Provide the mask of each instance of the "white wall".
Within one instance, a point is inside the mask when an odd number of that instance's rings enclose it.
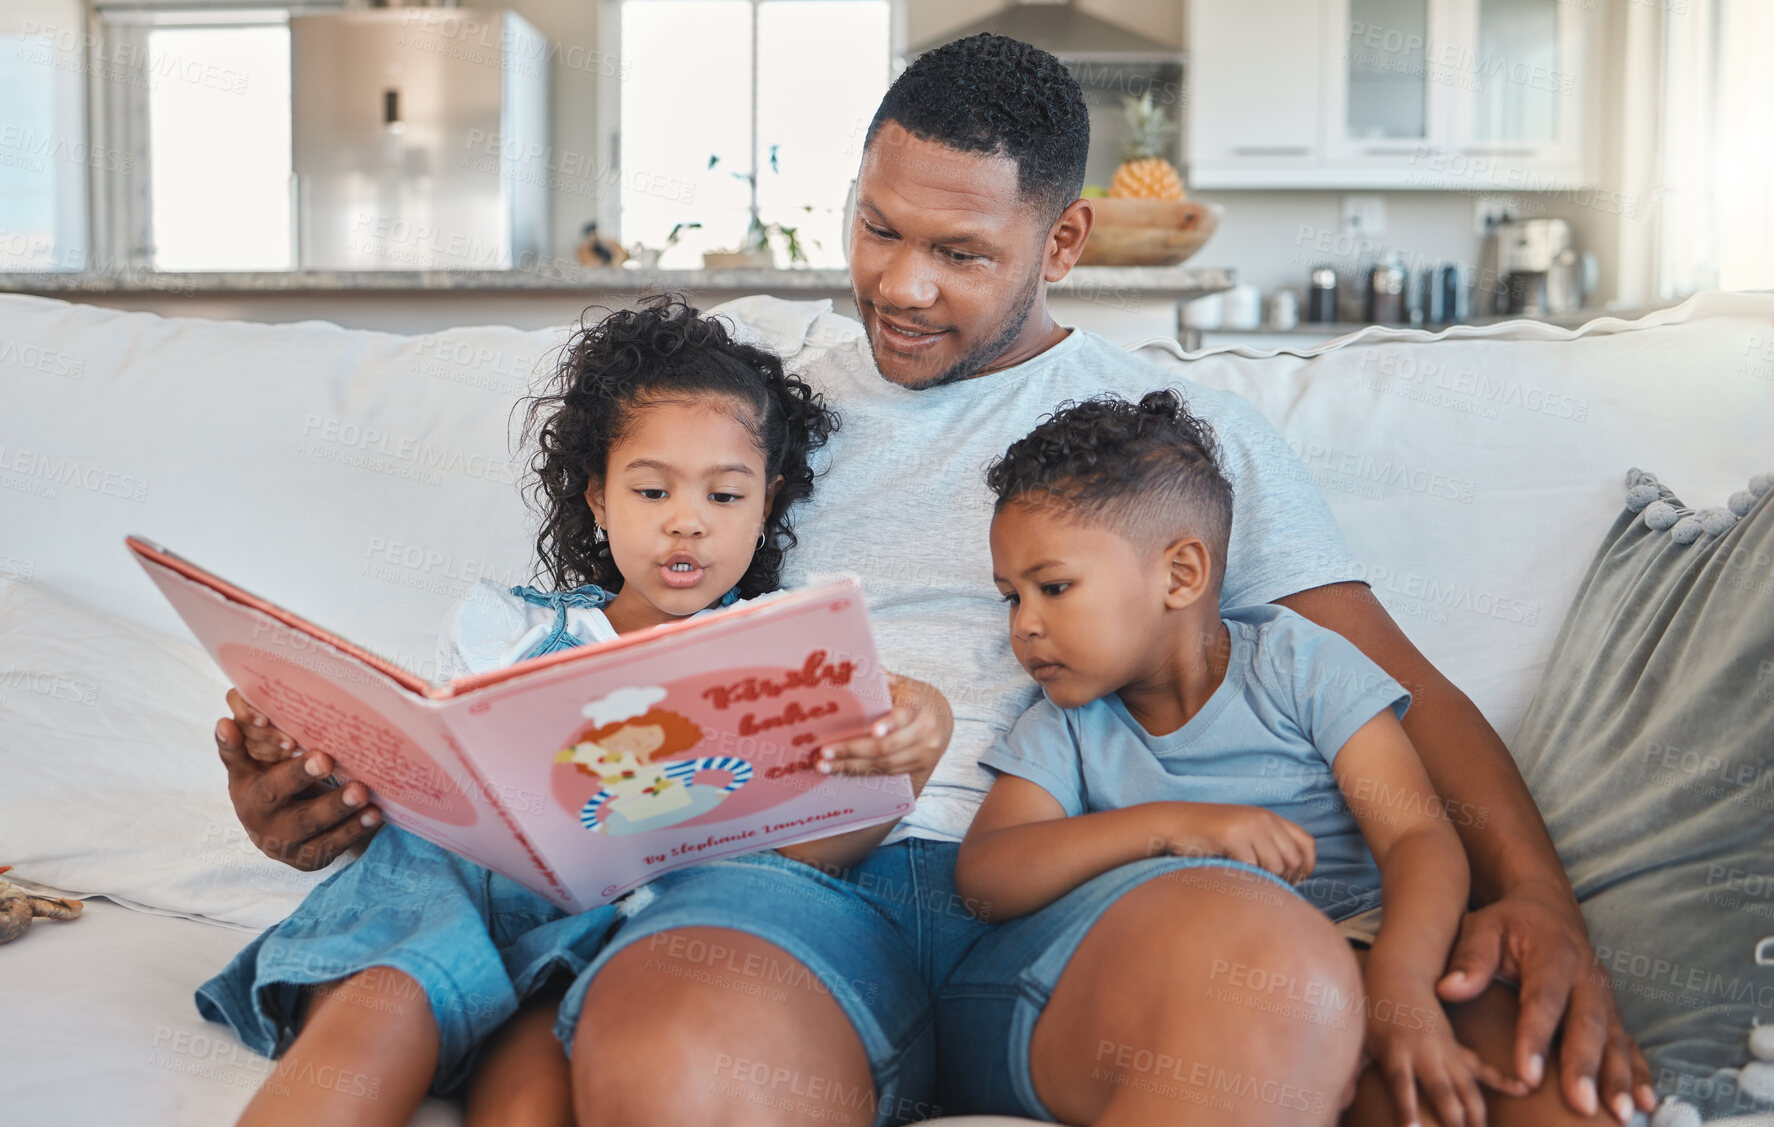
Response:
[[[1179,48],[1184,45],[1184,8],[1182,0],[1074,0],[1080,9],[1162,43]],[[1008,0],[905,0],[909,43],[921,43],[964,27],[1009,6]]]

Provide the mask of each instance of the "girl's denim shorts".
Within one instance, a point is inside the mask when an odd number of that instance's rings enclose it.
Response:
[[[616,909],[610,905],[572,916],[514,882],[390,825],[373,837],[362,857],[315,888],[292,916],[257,936],[223,971],[197,989],[196,1004],[204,1018],[229,1025],[250,1048],[268,1057],[280,1057],[295,1039],[299,1003],[305,990],[375,967],[394,967],[416,980],[435,1017],[439,1034],[439,1055],[431,1092],[442,1097],[462,1086],[488,1036],[515,1013],[520,1003],[558,974],[569,980],[587,965],[617,920]],[[390,996],[391,1004],[420,1001]]]

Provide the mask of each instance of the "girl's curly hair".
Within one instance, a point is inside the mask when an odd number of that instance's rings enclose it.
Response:
[[[745,407],[744,420],[765,460],[765,483],[783,477],[767,515],[764,540],[738,584],[743,598],[778,589],[785,552],[797,543],[788,515],[795,504],[810,495],[815,477],[809,458],[839,427],[839,418],[806,383],[784,371],[780,358],[765,349],[736,341],[720,320],[704,317],[679,294],[654,294],[633,309],[616,311],[596,323],[581,322],[544,389],[526,399],[524,442],[536,437],[528,493],[542,520],[537,538],[538,568],[560,589],[593,583],[615,592],[624,583],[584,496],[592,480],[605,475],[609,453],[645,408],[711,396],[725,397]]]
[[[1102,526],[1144,546],[1162,547],[1182,528],[1193,532],[1208,546],[1216,575],[1222,575],[1232,525],[1234,490],[1221,467],[1221,451],[1211,426],[1192,413],[1174,389],[1151,391],[1134,404],[1111,393],[1065,403],[987,467],[986,483],[996,496],[994,514],[1013,504],[1057,507],[1073,517]]]

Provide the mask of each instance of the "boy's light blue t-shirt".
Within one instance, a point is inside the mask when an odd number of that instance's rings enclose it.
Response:
[[[1076,709],[1061,709],[1043,695],[980,759],[992,771],[1024,777],[1050,793],[1071,816],[1158,801],[1183,801],[1262,806],[1299,825],[1316,839],[1316,869],[1296,888],[1335,921],[1380,904],[1380,873],[1330,768],[1339,750],[1360,727],[1389,706],[1402,719],[1411,698],[1406,690],[1344,637],[1278,605],[1258,605],[1222,611],[1232,644],[1225,678],[1201,709],[1176,731],[1156,737],[1144,729],[1114,693]]]

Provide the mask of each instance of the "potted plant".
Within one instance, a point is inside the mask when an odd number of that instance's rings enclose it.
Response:
[[[662,248],[648,248],[638,242],[629,246],[630,260],[643,269],[656,269],[662,255],[676,245],[684,231],[701,228],[700,222],[691,221],[676,223],[671,229]]]
[[[751,189],[750,219],[746,233],[737,249],[730,251],[710,251],[703,254],[704,267],[709,269],[745,267],[774,268],[776,264],[775,247],[779,245],[786,255],[791,266],[806,265],[809,261],[796,227],[773,222],[765,224],[761,219],[757,203],[757,178],[755,173],[731,172],[732,176],[746,181]],[[778,145],[772,144],[769,149],[769,165],[773,172],[778,171]],[[719,162],[719,154],[711,154],[707,168],[713,169]],[[802,211],[811,212],[811,205],[803,205]]]

